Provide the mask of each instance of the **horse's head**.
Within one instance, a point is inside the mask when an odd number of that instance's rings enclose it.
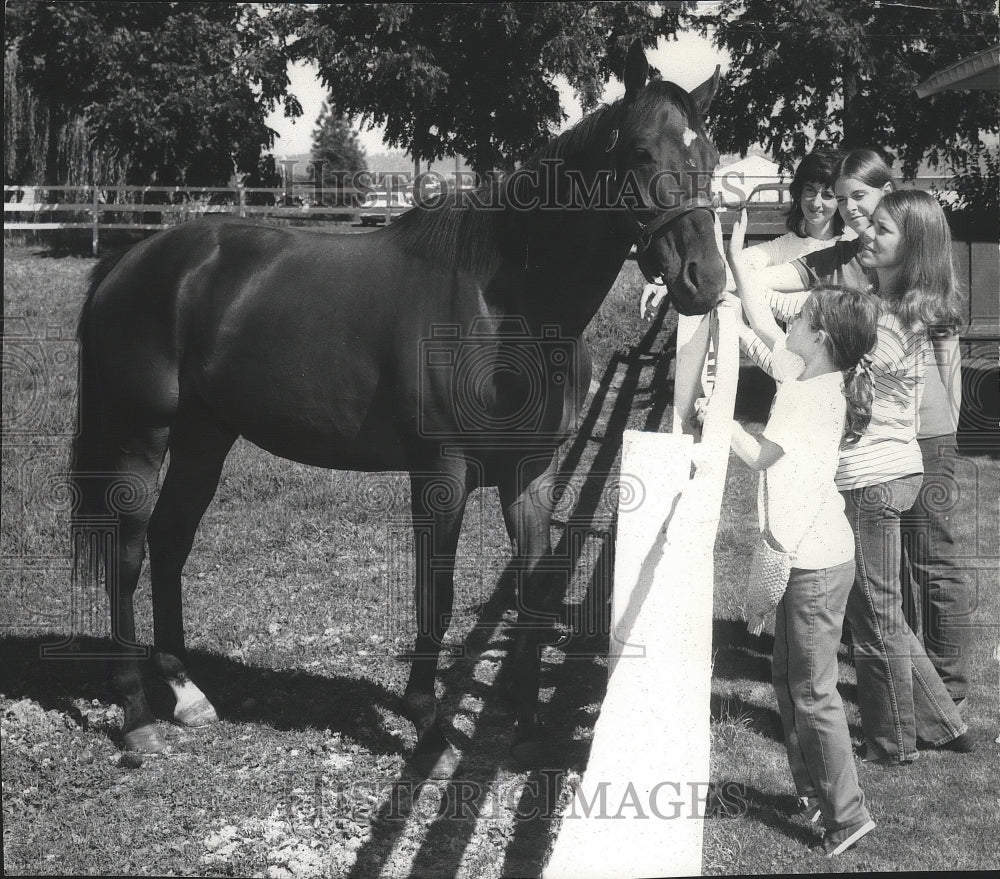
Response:
[[[714,217],[711,208],[711,180],[719,155],[705,130],[702,117],[717,90],[719,71],[689,94],[671,82],[654,81],[647,84],[648,64],[640,44],[634,43],[628,54],[625,75],[626,92],[617,128],[612,132],[609,150],[614,152],[614,169],[625,214],[635,236],[639,266],[647,279],[662,276],[676,309],[683,314],[705,314],[719,301],[725,285],[725,267],[715,242]]]

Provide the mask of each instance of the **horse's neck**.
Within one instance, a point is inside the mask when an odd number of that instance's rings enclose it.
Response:
[[[507,275],[512,284],[506,292],[513,308],[527,315],[532,323],[559,324],[568,335],[579,335],[595,314],[617,278],[632,243],[622,235],[612,213],[596,210],[539,212],[533,217],[508,258],[514,265]]]
[[[609,210],[611,159],[607,145],[612,143],[611,133],[621,120],[616,104],[589,117],[561,137],[544,153],[528,163],[513,190],[508,189],[504,217],[494,229],[502,241],[502,265],[495,288],[502,310],[520,313],[531,323],[558,324],[567,332],[578,336],[590,321],[616,279],[632,243],[623,233],[619,213]],[[596,198],[597,204],[587,209],[568,206],[587,198]],[[514,206],[535,202],[539,207],[526,213]]]

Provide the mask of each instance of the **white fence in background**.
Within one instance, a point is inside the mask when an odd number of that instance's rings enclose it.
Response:
[[[626,879],[701,873],[703,828],[709,777],[709,740],[714,566],[713,555],[728,462],[739,362],[735,311],[724,306],[703,317],[679,318],[673,433],[625,432],[621,474],[642,474],[645,501],[619,512],[608,689],[595,728],[589,763],[562,817],[562,825],[543,879],[597,879],[612,874]],[[696,398],[709,395],[706,419],[698,441],[690,420]]]
[[[387,223],[409,208],[372,191],[353,189],[330,190],[325,193],[326,204],[298,203],[289,190],[281,188],[232,187],[96,186],[14,186],[4,185],[4,232],[70,229],[87,229],[91,230],[92,252],[96,257],[100,244],[100,233],[105,230],[149,231],[163,229],[180,222],[210,213],[222,213],[242,217],[280,218],[306,220],[354,219],[364,213]],[[158,217],[154,223],[147,220],[152,216]],[[57,193],[59,201],[50,200]]]

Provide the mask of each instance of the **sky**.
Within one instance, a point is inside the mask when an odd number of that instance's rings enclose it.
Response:
[[[728,67],[729,55],[713,47],[708,40],[694,33],[680,32],[676,41],[662,39],[656,49],[647,51],[647,57],[651,64],[659,69],[664,79],[671,80],[687,90],[691,90],[713,74],[716,64],[721,64],[724,73]],[[295,120],[284,118],[280,109],[268,117],[267,124],[278,133],[273,151],[275,156],[296,155],[310,152],[312,132],[326,94],[314,65],[296,64],[290,67],[290,92],[298,98],[303,108],[303,115]],[[568,127],[580,119],[582,114],[572,90],[565,81],[557,79],[564,111],[569,115],[563,127]],[[382,142],[382,129],[374,129],[360,133],[361,144],[369,155],[387,152],[388,148]],[[624,94],[624,86],[619,80],[611,80],[602,98],[607,102],[615,100]]]

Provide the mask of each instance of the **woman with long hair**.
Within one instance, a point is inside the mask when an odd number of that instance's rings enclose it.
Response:
[[[900,575],[902,558],[901,515],[915,504],[922,483],[923,461],[916,435],[917,414],[925,378],[934,351],[927,328],[957,322],[959,301],[952,264],[950,232],[942,209],[930,194],[914,190],[886,192],[869,216],[872,225],[857,256],[861,267],[875,274],[883,309],[878,325],[878,343],[872,357],[873,398],[871,423],[857,444],[843,449],[836,477],[855,536],[856,577],[846,611],[853,639],[859,705],[869,760],[899,765],[917,759],[917,745],[961,751],[972,750],[965,723],[924,649],[905,619]]]

